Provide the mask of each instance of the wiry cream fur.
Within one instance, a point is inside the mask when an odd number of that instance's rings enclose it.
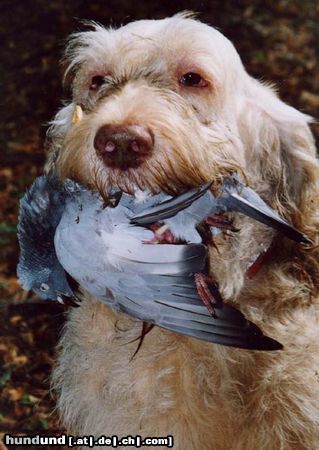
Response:
[[[70,311],[59,347],[59,357],[53,376],[53,385],[58,397],[58,407],[64,424],[74,434],[163,436],[173,434],[176,450],[317,450],[319,446],[319,396],[318,249],[318,215],[319,171],[313,140],[307,124],[308,117],[280,101],[272,88],[253,79],[246,73],[232,44],[219,32],[183,14],[160,21],[140,21],[115,30],[94,25],[93,30],[73,36],[67,51],[67,79],[73,86],[73,102],[59,112],[48,134],[51,148],[47,170],[56,168],[62,177],[68,176],[99,190],[105,198],[113,184],[130,191],[137,185],[142,189],[176,191],[211,178],[217,183],[224,174],[235,170],[275,208],[311,238],[315,245],[306,249],[280,236],[275,237],[272,260],[251,280],[246,279],[245,272],[249,260],[274,238],[274,232],[248,219],[234,218],[241,232],[232,235],[220,234],[210,252],[211,270],[220,285],[224,298],[234,303],[267,334],[284,344],[284,350],[272,353],[232,349],[199,341],[156,328],[150,332],[137,356],[131,360],[137,344],[131,341],[141,333],[141,322],[115,312],[85,294],[81,307]],[[123,172],[107,169],[95,153],[93,142],[96,131],[104,124],[141,125],[151,130],[155,138],[153,153],[139,168]],[[190,71],[199,72],[209,83],[202,88],[186,88],[177,83],[180,76]],[[89,91],[91,77],[100,74],[110,77],[110,86],[96,94]],[[82,104],[84,115],[80,123],[72,124],[72,114],[76,104]]]

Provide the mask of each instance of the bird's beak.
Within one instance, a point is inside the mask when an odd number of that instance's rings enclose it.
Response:
[[[75,307],[79,307],[81,302],[79,298],[75,296],[71,296],[60,293],[59,293],[57,297],[58,301],[63,304],[69,306]]]

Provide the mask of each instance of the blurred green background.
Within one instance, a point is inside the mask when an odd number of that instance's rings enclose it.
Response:
[[[19,433],[24,431],[59,432],[57,417],[51,412],[54,404],[48,393],[48,379],[51,369],[56,339],[64,319],[63,306],[40,302],[35,296],[21,291],[15,277],[18,252],[15,234],[17,221],[18,201],[25,189],[41,171],[45,156],[43,145],[47,124],[68,94],[63,92],[61,82],[62,74],[59,62],[67,36],[72,32],[81,29],[81,19],[91,19],[106,25],[121,25],[133,20],[148,18],[162,18],[186,9],[199,12],[200,19],[216,27],[232,40],[239,52],[249,73],[260,79],[274,81],[282,98],[300,110],[318,117],[319,101],[319,73],[318,69],[319,35],[319,3],[313,0],[245,1],[226,0],[222,1],[144,1],[134,2],[126,0],[91,1],[39,0],[0,0],[0,7],[0,128],[0,255],[0,321],[0,365],[0,433],[8,431]],[[319,128],[313,124],[313,130],[318,140]]]

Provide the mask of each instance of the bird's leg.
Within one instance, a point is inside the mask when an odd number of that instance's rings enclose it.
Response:
[[[205,219],[205,223],[210,226],[216,227],[216,228],[228,230],[234,232],[240,231],[238,229],[234,227],[232,220],[227,219],[222,215],[224,214],[215,214],[209,216]]]
[[[173,234],[169,229],[167,225],[157,222],[155,223],[150,225],[150,229],[153,231],[154,235],[152,239],[147,241],[143,241],[144,243],[153,244],[173,244],[176,242],[175,238]]]
[[[197,290],[199,296],[208,310],[211,315],[215,317],[215,306],[220,305],[223,301],[218,288],[217,283],[213,280],[211,276],[201,273],[197,273],[194,277]]]

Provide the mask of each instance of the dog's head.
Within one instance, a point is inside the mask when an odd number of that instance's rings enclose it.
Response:
[[[131,23],[118,29],[109,29],[93,24],[93,30],[75,34],[70,40],[66,53],[66,80],[72,84],[73,102],[59,112],[50,130],[52,153],[51,159],[62,177],[70,177],[84,184],[98,188],[105,197],[113,186],[132,192],[136,186],[154,191],[175,191],[212,179],[217,181],[227,173],[237,171],[245,175],[250,184],[289,216],[295,215],[318,175],[313,142],[307,124],[309,117],[281,102],[271,88],[256,81],[247,74],[233,45],[220,32],[184,14],[161,20],[148,20]]]

